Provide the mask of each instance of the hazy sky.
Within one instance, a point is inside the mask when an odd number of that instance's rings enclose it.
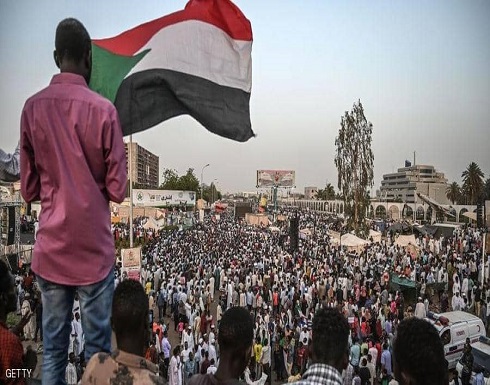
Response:
[[[461,182],[461,173],[472,160],[480,165],[487,178],[490,174],[490,1],[428,0],[371,1],[321,0],[236,0],[235,2],[251,21],[254,36],[253,51],[253,81],[251,103],[252,126],[257,136],[246,143],[238,143],[213,135],[188,116],[180,117],[133,136],[133,140],[160,156],[160,168],[171,167],[181,173],[193,166],[199,179],[203,165],[211,163],[204,173],[204,182],[218,181],[218,187],[224,191],[255,191],[257,169],[294,169],[297,189],[303,191],[304,186],[324,186],[327,180],[337,188],[337,172],[334,164],[335,140],[340,124],[340,116],[361,98],[367,118],[374,124],[375,184],[373,190],[378,188],[383,174],[395,171],[417,152],[417,163],[432,164],[451,181]],[[84,23],[93,39],[113,36],[131,27],[183,8],[185,0],[108,0],[90,1],[46,0],[0,1],[0,69],[3,80],[0,97],[0,147],[11,152],[18,141],[20,113],[26,99],[48,84],[57,69],[52,58],[56,25],[63,17],[76,17]]]

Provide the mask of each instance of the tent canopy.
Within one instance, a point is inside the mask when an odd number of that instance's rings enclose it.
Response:
[[[477,213],[473,212],[464,212],[462,215],[474,221],[478,220],[477,219]]]
[[[429,235],[434,236],[437,231],[437,227],[425,225],[423,226],[418,225],[420,226],[413,226],[414,231],[416,231],[423,235]]]
[[[376,242],[381,242],[381,239],[382,233],[371,229],[369,233],[369,237],[373,239],[373,242],[378,243]]]
[[[149,218],[145,224],[144,223],[143,227],[145,230],[152,229],[157,230],[161,228],[161,227],[165,225],[165,219],[156,220],[153,218]]]
[[[348,247],[352,247],[363,246],[371,243],[371,242],[360,238],[354,235],[349,233],[350,234],[345,234],[341,236],[342,245]]]
[[[409,245],[417,246],[415,237],[412,233],[412,235],[399,235],[396,240],[395,243],[395,245],[403,247],[405,247]]]

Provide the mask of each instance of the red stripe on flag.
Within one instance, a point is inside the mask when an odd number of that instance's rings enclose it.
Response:
[[[111,38],[101,39],[94,39],[92,43],[115,54],[128,56],[132,56],[137,52],[160,30],[171,25],[190,20],[197,20],[211,24],[219,28],[229,35],[232,39],[248,41],[252,41],[252,33],[250,21],[245,17],[238,7],[228,0],[190,0],[187,4],[184,10],[173,13],[140,25]]]

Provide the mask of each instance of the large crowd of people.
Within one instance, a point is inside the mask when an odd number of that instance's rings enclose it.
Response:
[[[394,343],[393,338],[401,321],[406,318],[425,318],[429,311],[465,310],[480,316],[488,328],[488,314],[487,301],[490,296],[488,281],[481,282],[483,263],[480,253],[482,234],[470,227],[457,229],[447,238],[418,237],[415,249],[395,246],[395,237],[388,235],[354,253],[334,242],[330,231],[338,225],[329,215],[307,211],[283,211],[284,217],[299,215],[299,228],[312,228],[308,236],[300,238],[297,250],[290,250],[290,239],[286,220],[279,231],[271,231],[268,227],[252,226],[228,212],[206,216],[204,222],[186,230],[172,230],[144,229],[145,218],[136,221],[132,231],[147,239],[142,251],[141,280],[152,316],[151,333],[146,339],[145,357],[161,368],[158,373],[172,385],[186,384],[194,374],[214,373],[221,358],[218,335],[223,315],[230,307],[242,307],[253,317],[253,346],[250,363],[244,373],[246,383],[260,385],[276,381],[293,381],[301,379],[311,366],[313,317],[319,309],[333,308],[343,315],[348,325],[348,364],[342,372],[342,383],[349,385],[359,377],[363,384],[389,383],[394,377],[392,354]],[[36,340],[39,331],[42,340],[42,305],[33,274],[29,273],[23,277],[17,276],[17,310],[23,315],[30,313],[37,314],[24,326],[23,338]],[[72,315],[69,353],[73,353],[73,370],[80,380],[83,363],[84,334],[80,317],[80,302],[75,298]],[[405,298],[403,291],[392,290],[389,279],[393,274],[418,282],[418,298]],[[118,260],[114,273],[116,289],[128,277]],[[128,238],[130,229],[120,225],[112,228]],[[171,345],[169,334],[178,336]]]
[[[435,239],[428,236],[417,238],[417,254],[412,254],[404,248],[396,246],[393,237],[388,237],[356,254],[351,254],[332,242],[328,231],[336,224],[328,215],[305,211],[300,213],[300,227],[314,229],[307,238],[301,240],[297,251],[289,252],[289,239],[280,232],[271,232],[268,228],[254,227],[223,213],[217,221],[213,215],[191,230],[156,233],[155,229],[143,251],[142,279],[155,311],[155,318],[162,328],[170,327],[182,336],[183,369],[191,354],[195,361],[194,371],[199,372],[215,359],[215,329],[225,309],[235,306],[245,307],[253,314],[255,325],[255,346],[250,373],[251,378],[260,379],[264,371],[269,382],[272,378],[271,367],[278,382],[300,377],[307,368],[312,319],[318,309],[324,307],[338,308],[349,322],[351,332],[349,336],[352,369],[343,374],[347,384],[358,366],[372,367],[371,376],[380,380],[392,377],[391,358],[387,358],[398,323],[405,318],[413,316],[424,318],[429,310],[465,310],[481,316],[487,328],[487,299],[490,294],[488,284],[479,280],[483,267],[481,256],[481,233],[470,228],[456,230],[450,237]],[[390,290],[390,274],[404,276],[419,283],[419,301],[410,304],[401,291]],[[117,268],[117,281],[123,279],[124,272]],[[144,234],[142,223],[134,231]],[[162,345],[158,338],[155,343],[157,352]],[[170,361],[170,348],[164,358]],[[213,357],[205,357],[210,350]],[[459,303],[453,298],[464,298]]]

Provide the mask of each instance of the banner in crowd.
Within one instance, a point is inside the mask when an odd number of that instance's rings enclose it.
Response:
[[[167,190],[157,190],[137,189],[133,189],[133,204],[136,206],[183,206],[181,205],[190,206],[188,205],[194,206],[196,203],[196,193],[193,191]]]
[[[257,188],[270,187],[276,186],[279,187],[289,187],[291,188],[295,186],[295,171],[291,170],[257,170]]]
[[[122,274],[126,273],[129,279],[133,279],[139,281],[140,281],[141,275],[140,271],[141,269],[141,247],[136,247],[138,248],[121,249],[122,269]]]

